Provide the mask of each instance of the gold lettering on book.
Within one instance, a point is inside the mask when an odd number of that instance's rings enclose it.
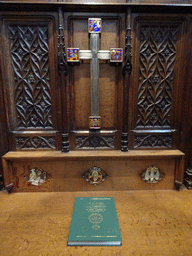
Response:
[[[87,204],[86,207],[86,211],[91,212],[104,212],[106,209],[106,207],[104,203],[96,202],[91,202]]]

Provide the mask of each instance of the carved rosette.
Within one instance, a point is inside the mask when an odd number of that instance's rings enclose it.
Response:
[[[51,111],[52,105],[50,93],[50,78],[49,57],[48,34],[48,25],[20,25],[16,24],[8,26],[9,34],[10,52],[12,63],[14,83],[14,94],[16,114],[16,127],[24,129],[31,128],[53,128]]]

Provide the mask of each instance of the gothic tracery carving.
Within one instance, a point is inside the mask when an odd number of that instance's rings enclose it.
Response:
[[[16,142],[16,149],[35,149],[39,148],[50,149],[54,149],[56,148],[55,141],[55,137],[49,136],[35,136],[33,137],[17,137],[15,138]]]
[[[87,148],[114,148],[114,136],[86,136],[88,137],[81,136],[77,136],[76,139],[76,148],[80,149]]]
[[[176,44],[177,40],[178,26],[171,26],[167,25],[163,26],[153,25],[142,25],[140,29],[140,59],[139,82],[137,106],[138,112],[137,120],[136,124],[136,128],[161,128],[171,128],[170,114],[172,105],[173,76],[175,56],[176,54]]]
[[[48,34],[48,25],[8,25],[10,45],[10,51],[14,75],[13,75],[15,84],[14,87],[15,104],[16,110],[17,127],[22,129],[31,128],[53,128],[51,112],[51,103],[50,88],[49,57]]]
[[[150,135],[135,135],[134,138],[134,148],[171,148],[172,146],[172,134],[164,134],[166,135],[160,134],[154,134]]]

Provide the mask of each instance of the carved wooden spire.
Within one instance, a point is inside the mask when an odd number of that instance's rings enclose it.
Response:
[[[125,52],[124,57],[125,59],[125,63],[123,67],[123,75],[124,77],[127,73],[130,77],[132,69],[131,58],[132,57],[131,52],[131,47],[132,49],[131,42],[132,37],[131,34],[131,10],[132,9],[128,8],[127,13],[127,27],[126,31],[125,46]]]
[[[64,22],[63,11],[61,7],[59,7],[58,15],[59,17],[58,39],[58,64],[59,80],[61,88],[61,92],[62,98],[61,96],[62,112],[62,152],[69,152],[69,144],[68,123],[67,104],[67,82],[66,77],[68,74],[68,68],[66,58],[65,46],[64,35]]]
[[[64,36],[63,17],[64,19],[63,14],[61,7],[59,7],[59,21],[58,38],[58,71],[61,72],[66,76],[68,75],[68,67],[66,59],[65,45]]]
[[[125,63],[123,67],[124,85],[124,89],[123,112],[124,113],[123,120],[122,138],[121,143],[121,151],[126,152],[128,151],[128,99],[129,95],[128,93],[129,89],[130,77],[132,69],[131,60],[131,16],[131,10],[128,6],[127,13],[127,25],[125,43]]]

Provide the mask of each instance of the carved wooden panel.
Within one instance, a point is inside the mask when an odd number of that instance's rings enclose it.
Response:
[[[86,136],[88,137],[82,136],[77,136],[76,139],[76,148],[79,149],[93,149],[97,148],[104,149],[114,149],[114,136]]]
[[[27,136],[29,137],[16,137],[15,139],[16,145],[16,149],[22,150],[25,149],[36,149],[40,148],[47,149],[54,149],[56,148],[55,137],[51,136],[35,136],[31,137]]]
[[[138,21],[137,28],[137,45],[136,49],[138,50],[137,61],[138,72],[134,90],[137,90],[135,100],[136,100],[135,113],[134,129],[133,148],[171,148],[173,144],[174,118],[174,109],[175,99],[177,98],[176,89],[178,85],[176,81],[176,65],[179,66],[179,61],[178,57],[180,53],[179,45],[182,32],[182,22],[166,22],[162,18],[156,21],[150,20],[147,16],[147,21],[144,19]]]
[[[168,26],[170,25],[161,26],[153,24],[154,25],[142,25],[140,28],[140,64],[139,75],[138,94],[137,107],[138,113],[138,117],[136,125],[137,128],[148,128],[152,127],[158,128],[160,127],[169,128],[171,127],[170,118],[172,103],[172,98],[174,66],[175,61],[177,37],[179,30],[178,26]]]
[[[12,136],[10,139],[11,149],[23,150],[24,149],[56,149],[58,145],[57,140],[56,131],[60,130],[58,125],[60,125],[58,108],[59,108],[59,101],[55,100],[59,97],[59,90],[55,75],[56,69],[56,50],[57,41],[54,42],[54,21],[53,16],[37,16],[29,18],[24,16],[8,16],[4,19],[3,32],[5,36],[3,41],[4,53],[4,59],[6,57],[8,69],[4,66],[4,89],[7,97],[6,106],[7,112],[10,118],[8,123]],[[21,131],[26,133],[20,136]],[[57,110],[58,115],[54,115]]]
[[[16,25],[8,25],[9,35],[10,51],[14,75],[14,97],[15,103],[17,124],[16,126],[23,129],[28,128],[53,128],[51,109],[52,103],[50,92],[49,52],[48,39],[48,25]]]
[[[172,146],[172,134],[144,134],[140,135],[136,134],[134,137],[134,147],[137,148],[171,148]]]

